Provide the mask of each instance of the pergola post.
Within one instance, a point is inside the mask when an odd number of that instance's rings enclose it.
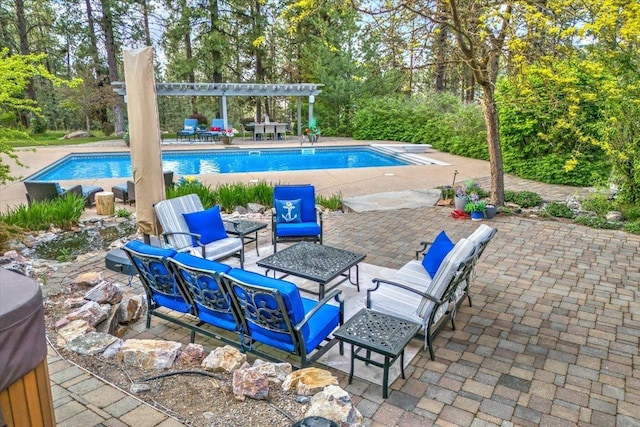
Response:
[[[297,128],[298,130],[298,137],[301,137],[302,133],[301,113],[301,97],[297,97],[297,112],[298,124]]]
[[[229,129],[228,125],[227,110],[227,102],[226,95],[222,95],[222,117],[224,124],[224,129]]]

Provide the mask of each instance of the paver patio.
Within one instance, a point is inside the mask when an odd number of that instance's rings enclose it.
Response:
[[[487,223],[500,229],[480,261],[471,287],[473,307],[463,304],[458,312],[456,332],[446,326],[435,342],[436,361],[431,361],[426,350],[415,357],[408,368],[406,380],[398,379],[391,386],[389,398],[382,400],[380,386],[357,379],[349,386],[345,375],[336,371],[341,384],[351,395],[370,426],[417,425],[595,425],[640,426],[640,308],[638,288],[640,281],[640,237],[619,231],[593,229],[573,224],[512,217],[499,216]],[[477,225],[471,221],[451,219],[449,208],[425,208],[355,214],[333,214],[325,216],[325,244],[350,250],[366,250],[367,263],[398,268],[411,258],[420,240],[427,240],[443,229],[455,240],[469,234]],[[103,269],[106,280],[127,281],[125,276],[104,269],[104,255],[97,255],[57,273],[50,282],[69,280],[78,272]],[[188,344],[188,332],[161,327],[162,320],[154,319],[151,330],[139,329],[141,337],[172,338]],[[142,408],[132,408],[116,417],[123,423],[133,419],[129,412]],[[70,406],[57,406],[71,421]],[[169,423],[174,421],[160,413],[157,423]],[[74,408],[79,412],[93,407],[87,405]],[[102,410],[103,417],[116,413]],[[268,230],[264,230],[264,242],[268,241]]]

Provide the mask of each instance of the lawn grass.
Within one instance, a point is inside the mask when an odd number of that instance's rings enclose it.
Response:
[[[61,139],[69,132],[61,131],[49,131],[44,134],[36,134],[30,135],[30,139],[24,139],[10,140],[6,142],[11,148],[36,147],[49,146],[72,145],[78,145],[100,141],[122,139],[115,136],[105,136],[99,131],[94,132],[95,136],[88,138],[66,139]]]

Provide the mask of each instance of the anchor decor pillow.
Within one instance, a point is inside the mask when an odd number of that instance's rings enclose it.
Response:
[[[302,222],[301,217],[301,199],[287,200],[281,200],[275,199],[275,206],[277,218],[277,223],[298,223]]]

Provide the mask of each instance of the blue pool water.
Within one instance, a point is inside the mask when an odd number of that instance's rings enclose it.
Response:
[[[229,150],[165,151],[162,156],[164,170],[170,170],[180,176],[206,174],[326,169],[358,168],[408,165],[406,161],[382,153],[370,147],[302,148],[289,149]],[[71,154],[28,178],[34,181],[52,181],[107,178],[126,178],[133,177],[129,153],[100,153],[98,154]]]

